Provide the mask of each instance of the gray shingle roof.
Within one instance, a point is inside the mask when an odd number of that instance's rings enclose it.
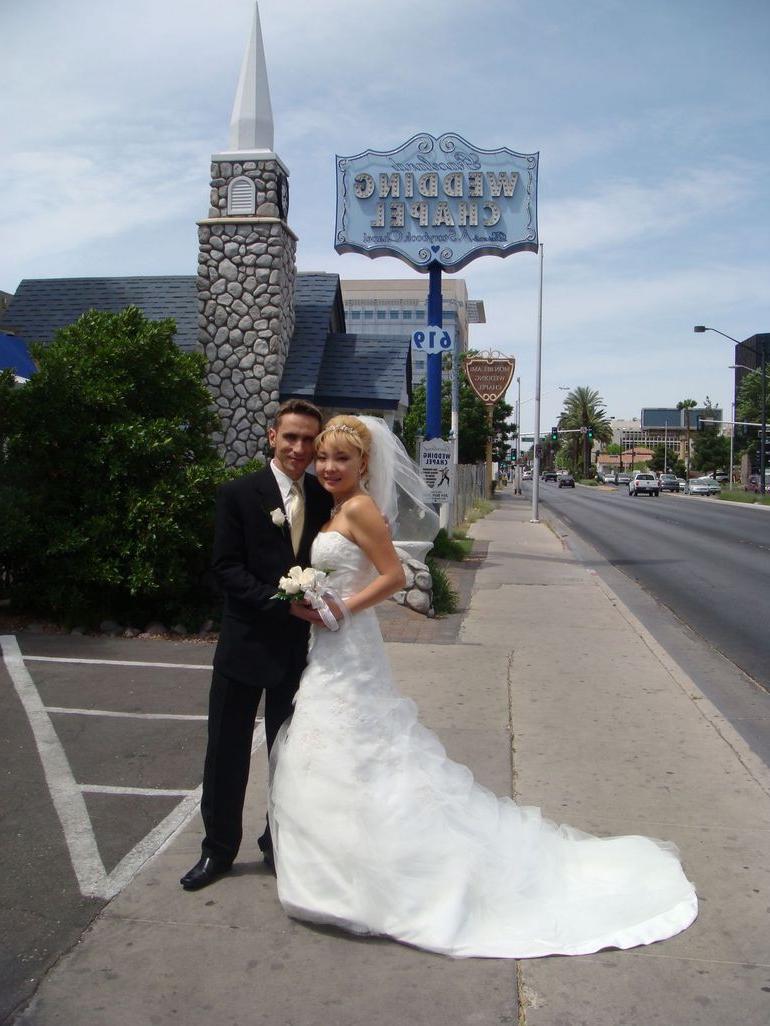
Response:
[[[314,394],[320,371],[328,334],[336,327],[335,306],[338,296],[341,305],[341,294],[339,276],[335,274],[310,273],[297,275],[295,282],[295,329],[281,383],[281,395],[311,398]]]
[[[396,409],[405,388],[410,341],[408,336],[390,338],[352,334],[329,334],[315,392],[315,402],[325,406],[351,406],[361,408]]]
[[[344,334],[345,323],[339,275],[326,273],[298,273],[295,283],[295,330],[281,383],[281,397],[306,396],[321,404],[366,409],[393,409],[399,404],[407,377],[409,342],[408,336],[378,337]],[[89,309],[117,312],[129,305],[137,305],[149,319],[175,318],[177,326],[176,343],[184,350],[198,349],[196,276],[161,276],[155,277],[43,279],[23,279],[0,323],[0,328],[32,341],[51,342],[57,330],[70,324]]]
[[[21,336],[30,342],[50,343],[56,331],[72,323],[89,309],[117,312],[129,305],[136,305],[149,319],[157,320],[173,316],[177,325],[176,343],[183,350],[197,349],[198,337],[196,279],[193,275],[148,277],[41,279],[28,279],[21,282],[7,310],[0,321],[1,328]]]

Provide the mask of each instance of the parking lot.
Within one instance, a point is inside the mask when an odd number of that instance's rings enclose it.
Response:
[[[3,823],[4,871],[0,877],[0,898],[7,942],[0,963],[0,1023],[32,991],[41,975],[78,937],[104,904],[124,887],[143,864],[197,812],[205,742],[207,701],[213,645],[171,641],[24,633],[0,637],[3,658],[0,667],[0,770],[3,780],[0,814]],[[261,720],[255,732],[255,747],[264,742]]]

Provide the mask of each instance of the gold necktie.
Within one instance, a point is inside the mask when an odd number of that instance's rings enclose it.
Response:
[[[293,482],[290,492],[292,499],[290,514],[290,532],[292,544],[295,555],[298,553],[304,526],[304,516],[305,510],[304,497],[302,489],[298,482]]]

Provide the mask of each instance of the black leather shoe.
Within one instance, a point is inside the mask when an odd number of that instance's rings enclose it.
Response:
[[[231,870],[231,864],[222,863],[211,857],[203,856],[180,880],[180,884],[185,890],[192,891],[200,889],[208,885]]]
[[[272,844],[272,840],[268,834],[258,838],[258,846],[262,854],[264,863],[271,872],[275,875],[275,869],[273,849]]]

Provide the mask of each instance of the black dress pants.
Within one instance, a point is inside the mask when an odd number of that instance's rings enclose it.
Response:
[[[243,810],[249,772],[253,732],[257,709],[264,689],[235,682],[214,671],[209,700],[208,741],[204,767],[201,809],[205,830],[201,853],[229,865],[235,859],[241,842]],[[299,685],[295,674],[279,686],[265,690],[265,728],[268,756],[279,729],[292,712],[292,701]],[[268,830],[259,841],[263,851],[270,846]]]

